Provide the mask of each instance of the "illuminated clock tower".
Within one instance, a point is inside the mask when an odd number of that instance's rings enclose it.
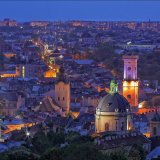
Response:
[[[138,107],[138,86],[137,69],[137,62],[139,57],[135,55],[125,55],[123,56],[124,66],[124,71],[123,88],[123,95],[128,101],[130,103],[131,109],[133,112],[137,112],[136,111]]]

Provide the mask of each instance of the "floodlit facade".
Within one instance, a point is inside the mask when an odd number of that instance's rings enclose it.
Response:
[[[132,128],[132,121],[130,109],[130,106],[127,100],[123,96],[118,93],[118,85],[115,81],[111,81],[110,88],[110,93],[101,99],[96,110],[95,120],[96,130],[97,133],[108,131],[124,131],[131,130]]]
[[[138,56],[132,55],[125,55],[124,57],[123,55],[124,67],[124,71],[123,88],[123,95],[128,101],[129,102],[133,112],[134,111],[137,109],[138,105],[138,85],[139,81],[138,83],[137,72],[137,66]]]

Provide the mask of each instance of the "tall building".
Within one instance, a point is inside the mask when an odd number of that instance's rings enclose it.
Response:
[[[133,112],[137,112],[136,111],[138,107],[138,85],[137,70],[137,66],[138,56],[134,55],[125,55],[123,56],[124,66],[124,71],[123,88],[123,95],[128,101],[130,103],[131,109]]]
[[[130,106],[128,102],[125,97],[124,97],[118,93],[118,86],[117,82],[113,80],[110,85],[110,93],[102,98],[99,103],[97,108],[96,109],[95,121],[96,127],[96,132],[98,133],[108,131],[114,131],[118,132],[120,131],[124,132],[132,129],[132,121],[130,109]]]
[[[64,111],[69,112],[70,110],[70,101],[71,97],[70,92],[70,83],[67,79],[65,75],[63,67],[61,67],[59,71],[59,75],[57,81],[55,85],[55,99],[59,106],[61,106]]]

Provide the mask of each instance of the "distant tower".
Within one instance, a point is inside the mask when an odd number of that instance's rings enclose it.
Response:
[[[67,79],[64,73],[64,70],[62,66],[59,71],[59,75],[57,81],[55,85],[55,99],[58,104],[67,112],[71,111],[70,110],[70,101],[71,97],[70,94],[70,83]]]
[[[134,55],[125,55],[123,56],[124,66],[124,71],[123,88],[123,96],[127,99],[130,104],[131,108],[131,109],[134,113],[137,109],[138,105],[138,86],[137,69],[137,64],[138,56]]]

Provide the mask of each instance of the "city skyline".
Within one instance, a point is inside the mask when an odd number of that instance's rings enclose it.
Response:
[[[160,2],[156,1],[152,2],[148,1],[111,1],[99,1],[101,2],[95,1],[73,1],[46,1],[48,2],[40,1],[5,1],[7,2],[1,1],[0,4],[0,8],[1,12],[0,19],[9,18],[17,20],[22,22],[27,21],[37,20],[56,21],[79,20],[102,21],[149,21],[147,20],[156,21],[160,21],[160,15],[159,10]]]

